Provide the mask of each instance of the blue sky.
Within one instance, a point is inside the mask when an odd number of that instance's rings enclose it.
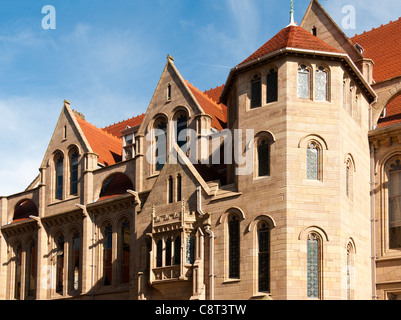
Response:
[[[100,128],[145,112],[149,103],[169,54],[173,56],[176,64],[183,77],[203,91],[224,84],[230,69],[246,58],[289,23],[289,0],[114,0],[0,0],[0,197],[23,191],[36,176],[65,99],[69,100],[73,108],[83,113],[88,121]],[[322,4],[340,26],[344,16],[341,11],[344,5],[354,5],[357,17],[355,30],[343,30],[350,36],[397,19],[401,16],[401,7],[398,0],[320,0]],[[52,5],[56,10],[56,30],[46,30],[42,28],[42,8],[46,5]],[[309,4],[309,0],[295,0],[295,20],[300,22]]]

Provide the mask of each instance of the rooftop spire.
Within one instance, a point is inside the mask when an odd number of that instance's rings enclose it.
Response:
[[[290,17],[290,24],[287,26],[296,26],[296,24],[294,20],[294,2],[295,1],[291,0],[291,4]]]

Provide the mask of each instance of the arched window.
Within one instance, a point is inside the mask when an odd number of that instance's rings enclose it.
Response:
[[[320,257],[321,243],[320,239],[317,234],[312,233],[308,235],[307,244],[307,298],[318,299],[320,298],[321,278],[321,267],[320,265],[321,261]]]
[[[308,68],[304,65],[301,65],[298,69],[298,83],[297,88],[298,86],[298,98],[309,99],[310,99],[310,72]]]
[[[167,126],[166,121],[162,120],[157,124],[156,129],[156,150],[155,154],[156,158],[156,165],[155,169],[156,171],[160,171],[162,170],[167,159]]]
[[[121,267],[121,279],[120,279],[122,284],[130,282],[129,281],[130,259],[130,249],[131,245],[130,244],[131,240],[130,233],[130,225],[129,221],[124,221],[124,222],[121,226],[121,235],[120,233],[121,241],[120,251]]]
[[[398,158],[397,160],[391,163],[389,169],[388,177],[389,183],[388,182],[389,212],[389,249],[397,249],[401,248],[401,162]]]
[[[235,214],[230,214],[228,218],[228,231],[229,238],[228,236],[229,244],[229,278],[234,279],[240,279],[240,221],[239,217]]]
[[[257,145],[258,167],[258,175],[259,177],[270,176],[270,157],[271,141],[269,140],[265,137],[260,137],[257,141]]]
[[[346,190],[346,194],[348,198],[352,199],[353,195],[353,179],[354,167],[353,163],[351,159],[348,159],[346,162],[346,186],[345,184]]]
[[[15,288],[14,297],[17,301],[21,299],[21,295],[22,267],[22,248],[20,244],[18,244],[15,248]]]
[[[64,160],[62,155],[59,155],[55,160],[55,168],[56,180],[55,178],[56,186],[56,191],[55,198],[59,200],[62,200],[63,198],[63,164]]]
[[[347,266],[346,270],[347,292],[347,300],[352,300],[353,298],[353,289],[354,285],[353,281],[354,273],[354,261],[355,249],[351,241],[347,246]]]
[[[173,197],[174,193],[173,190],[174,186],[174,182],[172,176],[170,176],[168,180],[168,199],[169,199],[168,201],[170,204],[174,202],[174,195]]]
[[[187,117],[185,114],[181,114],[177,119],[177,132],[176,137],[178,146],[181,148],[187,143],[187,120],[188,122]]]
[[[308,143],[307,152],[307,179],[312,180],[318,180],[320,179],[319,174],[320,151],[320,147],[316,142],[312,141]]]
[[[78,193],[78,165],[79,155],[77,152],[73,152],[70,158],[70,195],[77,195]]]
[[[107,286],[112,284],[112,248],[113,244],[112,235],[112,227],[109,223],[104,229],[103,234],[104,239],[103,240],[103,286]]]
[[[267,97],[267,103],[276,102],[278,99],[278,73],[275,69],[271,69],[268,74],[267,77],[267,88],[266,93]]]
[[[180,174],[178,174],[177,179],[177,201],[182,201],[182,178]]]
[[[27,293],[29,297],[33,297],[35,295],[36,277],[37,260],[36,255],[36,246],[34,240],[29,243],[27,254],[26,268],[27,286]]]
[[[56,269],[56,292],[62,294],[63,294],[64,284],[64,249],[65,243],[64,236],[60,235],[57,239],[57,248]]]
[[[80,280],[80,260],[81,244],[80,235],[77,231],[73,235],[72,241],[71,252],[71,262],[70,260],[71,265],[70,270],[71,270],[70,281],[72,289],[75,291],[79,290]]]
[[[322,67],[320,67],[316,70],[315,81],[315,99],[318,101],[327,101],[328,95],[328,74],[326,70]]]
[[[252,80],[251,83],[251,109],[261,107],[262,99],[261,100],[262,94],[261,89],[262,91],[261,83],[261,79],[259,75],[255,75]]]
[[[257,228],[258,246],[258,292],[270,292],[270,229],[268,223],[264,221],[260,221]]]

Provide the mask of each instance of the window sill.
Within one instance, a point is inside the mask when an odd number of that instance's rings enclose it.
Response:
[[[271,295],[270,293],[265,293],[261,292],[263,293],[257,293],[253,295],[250,299],[253,300],[272,300]]]
[[[253,180],[254,182],[263,181],[269,180],[268,181],[272,180],[272,177],[270,176],[256,176],[258,177],[254,177]]]
[[[226,284],[237,283],[241,281],[241,279],[227,279],[223,281],[223,284]]]

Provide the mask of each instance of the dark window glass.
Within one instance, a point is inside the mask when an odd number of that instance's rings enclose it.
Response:
[[[258,258],[259,262],[258,267],[258,273],[259,277],[258,281],[259,287],[259,292],[270,292],[270,232],[267,223],[261,222],[258,228],[258,243],[259,247]]]
[[[174,202],[173,195],[173,179],[170,175],[168,182],[168,189],[169,203],[173,203]]]
[[[57,159],[56,164],[56,199],[57,199],[61,200],[63,196],[63,158],[61,157]]]
[[[189,264],[193,264],[195,260],[195,239],[193,235],[188,235],[187,239],[186,240],[186,263]]]
[[[130,258],[130,224],[128,221],[124,223],[123,224],[121,228],[121,237],[122,241],[121,252],[121,283],[128,283],[129,281]]]
[[[56,292],[61,294],[63,293],[64,283],[64,246],[65,242],[63,236],[58,237],[57,246],[57,259],[56,266],[57,264],[56,277]]]
[[[36,247],[34,243],[32,242],[27,253],[27,271],[26,273],[28,278],[27,281],[27,290],[28,296],[33,296],[35,295],[36,275]]]
[[[397,160],[395,163],[391,164],[389,174],[389,225],[389,245],[390,249],[397,249],[401,248],[401,161]]]
[[[175,265],[179,265],[181,262],[181,236],[177,236],[174,241],[174,263]]]
[[[167,266],[171,266],[171,262],[172,246],[172,242],[170,238],[169,237],[166,241],[165,259],[165,265]]]
[[[71,156],[70,179],[70,194],[73,195],[77,195],[78,193],[78,161],[79,155],[76,153],[75,153]]]
[[[182,199],[182,179],[181,175],[178,175],[177,178],[177,201],[181,201]]]
[[[187,117],[184,115],[182,115],[178,117],[177,122],[177,143],[180,148],[182,148],[187,142],[186,134],[187,128]],[[180,139],[180,135],[181,133],[185,136]]]
[[[269,103],[277,101],[278,97],[278,72],[273,69],[272,68],[267,76],[267,103]]]
[[[72,273],[70,276],[71,281],[73,290],[75,290],[75,291],[79,289],[80,275],[80,269],[79,264],[80,266],[80,235],[76,232],[73,237],[72,246],[71,251],[72,249],[72,254],[71,267]]]
[[[261,139],[258,143],[258,161],[259,177],[268,176],[270,175],[270,145],[265,139]]]
[[[156,245],[157,249],[156,260],[156,267],[162,267],[162,256],[163,244],[162,240],[158,240],[157,244]]]
[[[261,107],[261,78],[257,75],[256,75],[251,82],[251,109]]]
[[[105,286],[113,284],[112,283],[112,228],[109,224],[105,229],[104,234],[104,242],[103,263],[103,283]]]
[[[228,225],[229,233],[229,278],[239,279],[240,275],[240,229],[239,231],[240,223],[239,219],[236,215],[232,214],[229,217]]]
[[[165,122],[162,122],[157,126],[158,132],[156,136],[156,171],[161,171],[163,168],[167,158],[167,126]]]
[[[15,291],[14,296],[16,300],[20,300],[21,298],[21,280],[22,276],[21,272],[22,270],[21,266],[22,260],[22,250],[21,246],[19,246],[16,248],[15,255]]]

